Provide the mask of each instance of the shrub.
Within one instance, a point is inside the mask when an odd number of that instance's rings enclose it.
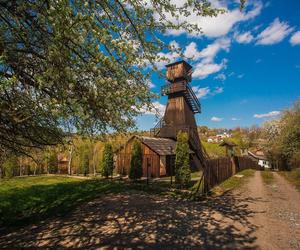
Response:
[[[142,151],[140,142],[138,140],[134,140],[133,142],[132,151],[131,163],[130,165],[129,178],[133,180],[136,180],[141,178],[143,174],[142,163]]]
[[[175,152],[176,156],[175,161],[175,182],[181,186],[187,186],[191,179],[190,160],[189,155],[188,134],[184,132],[179,132],[177,136],[177,140]]]
[[[105,176],[107,178],[113,174],[113,154],[112,145],[110,143],[106,143],[103,150],[103,156],[101,172],[102,176]]]

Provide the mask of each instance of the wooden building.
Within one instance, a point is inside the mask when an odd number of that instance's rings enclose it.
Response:
[[[163,176],[170,175],[174,169],[174,165],[175,157],[174,153],[176,144],[176,141],[171,139],[165,138],[158,138],[142,136],[133,136],[116,152],[114,161],[117,173],[124,175],[128,175],[130,167],[131,156],[132,150],[132,144],[135,138],[141,142],[142,153],[143,155],[143,164],[142,162],[143,170],[143,176],[155,177],[159,177]],[[148,169],[148,175],[146,174]]]
[[[69,160],[66,154],[62,153],[59,153],[57,156],[58,169],[58,173],[61,174],[68,174],[68,166]]]

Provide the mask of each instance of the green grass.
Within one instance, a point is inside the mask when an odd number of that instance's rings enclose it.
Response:
[[[24,224],[53,215],[63,214],[82,202],[92,199],[106,192],[119,192],[124,189],[124,184],[120,183],[103,180],[85,180],[74,178],[53,176],[49,177],[44,176],[42,177],[32,177],[16,178],[0,181],[0,226],[6,226]]]
[[[296,168],[291,171],[288,171],[280,172],[281,176],[282,175],[290,182],[300,191],[300,168]]]
[[[274,180],[273,172],[272,172],[268,170],[264,170],[266,171],[261,171],[261,175],[264,183],[268,185],[272,184]]]
[[[204,147],[206,151],[209,155],[211,157],[217,158],[218,157],[224,157],[226,156],[225,149],[224,147],[220,147],[219,144],[213,143],[209,143],[205,141],[201,141],[201,142]]]
[[[215,187],[211,190],[211,194],[214,195],[219,195],[231,190],[239,187],[243,184],[245,183],[245,182],[248,178],[253,176],[255,172],[255,170],[250,169],[244,170],[236,174],[241,175],[243,175],[243,177],[237,177],[233,176],[223,182],[219,185]]]

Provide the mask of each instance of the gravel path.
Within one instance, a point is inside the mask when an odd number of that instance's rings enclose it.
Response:
[[[126,248],[137,249],[300,249],[299,245],[300,235],[299,226],[300,194],[279,175],[275,174],[275,181],[273,185],[267,187],[262,181],[260,172],[256,172],[254,177],[242,188],[232,193],[228,193],[220,197],[198,202],[180,201],[165,197],[140,193],[109,194],[104,197],[96,199],[79,207],[65,217],[52,218],[37,224],[11,231],[0,232],[0,248],[53,248],[57,249],[68,248],[95,249],[121,249]]]

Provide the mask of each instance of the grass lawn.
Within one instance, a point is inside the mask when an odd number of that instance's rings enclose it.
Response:
[[[272,184],[274,180],[273,172],[272,172],[268,170],[264,170],[266,171],[261,171],[261,175],[264,183],[268,185]]]
[[[291,171],[288,171],[280,172],[281,176],[282,175],[289,181],[300,191],[300,168],[296,168]]]
[[[246,181],[247,181],[248,178],[253,176],[255,172],[255,170],[250,169],[246,169],[236,174],[239,175],[243,175],[243,177],[239,177],[233,176],[223,182],[219,185],[215,187],[211,190],[211,194],[214,195],[219,195],[223,194],[223,193],[239,187]]]
[[[29,177],[15,178],[4,180],[0,180],[0,228],[4,226],[14,226],[23,225],[52,216],[65,214],[76,206],[82,203],[93,199],[105,193],[134,192],[140,191],[155,194],[161,194],[173,196],[177,196],[181,194],[181,190],[177,190],[174,186],[171,187],[169,182],[165,181],[150,181],[149,185],[146,185],[146,180],[138,181],[134,183],[126,181],[97,179],[83,179],[59,176],[38,176],[34,177]]]
[[[0,180],[0,226],[18,225],[19,224],[28,223],[55,214],[63,214],[65,213],[78,204],[96,197],[106,192],[118,192],[124,189],[124,184],[118,182],[114,182],[103,180],[89,180],[74,178],[55,176],[39,176],[35,177],[30,177],[14,178],[6,180]]]

